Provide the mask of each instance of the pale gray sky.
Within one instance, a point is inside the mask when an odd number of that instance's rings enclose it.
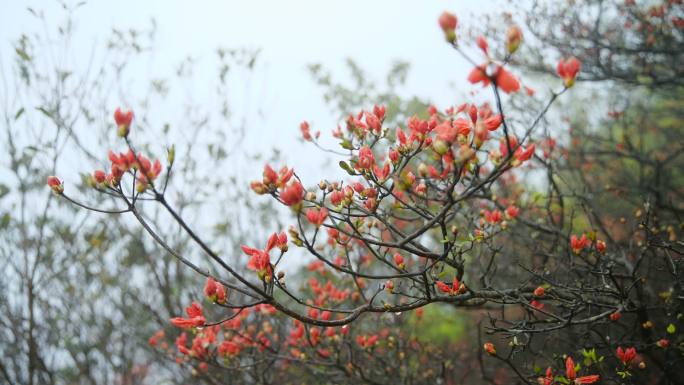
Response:
[[[159,26],[154,62],[147,70],[156,74],[170,72],[182,58],[190,54],[200,63],[213,59],[218,46],[233,48],[246,47],[262,49],[260,68],[251,94],[249,103],[266,109],[266,117],[248,126],[251,131],[247,136],[247,146],[254,148],[276,145],[287,152],[301,154],[306,150],[307,156],[287,156],[290,163],[302,174],[317,178],[317,168],[311,159],[320,159],[311,146],[304,146],[296,141],[299,122],[305,118],[326,135],[337,122],[321,99],[321,91],[313,82],[306,69],[306,64],[318,62],[342,76],[345,58],[350,57],[357,61],[372,78],[381,79],[396,59],[409,60],[413,66],[404,91],[406,95],[418,95],[437,102],[440,107],[463,102],[456,98],[471,89],[464,81],[469,68],[444,42],[436,20],[443,10],[448,9],[458,14],[461,24],[476,23],[477,19],[470,17],[471,12],[490,12],[496,2],[472,1],[347,0],[343,1],[283,0],[227,1],[160,1],[90,1],[76,13],[76,46],[88,55],[94,41],[104,42],[113,27],[124,29],[145,27],[153,17]],[[1,0],[0,25],[0,54],[11,52],[10,41],[26,31],[35,21],[26,10],[27,6],[45,10],[49,20],[58,21],[57,2],[41,0],[17,1]],[[193,97],[202,99],[212,97],[203,88],[191,90]]]

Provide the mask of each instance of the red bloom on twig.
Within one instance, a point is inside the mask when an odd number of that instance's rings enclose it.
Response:
[[[600,379],[600,375],[592,375],[580,377],[577,377],[574,362],[569,355],[566,360],[566,377],[574,384],[591,384],[596,382]]]
[[[208,277],[207,281],[204,288],[204,294],[211,300],[218,303],[224,303],[226,299],[226,292],[224,286],[220,283],[215,280],[211,277]]]
[[[629,366],[636,357],[636,348],[632,347],[625,349],[621,348],[623,347],[618,347],[616,351],[617,356],[623,364],[625,366]]]
[[[64,187],[62,182],[58,177],[54,176],[49,176],[47,179],[47,183],[48,185],[52,190],[55,194],[62,194],[64,190]]]
[[[474,68],[469,74],[468,81],[474,84],[481,82],[483,86],[489,85],[492,79],[497,87],[506,93],[514,93],[520,91],[520,82],[514,75],[502,66],[497,66],[491,77],[487,74],[487,65],[483,64]]]
[[[565,86],[569,88],[573,86],[576,78],[577,74],[581,68],[581,63],[576,57],[572,57],[566,60],[562,59],[558,62],[557,68],[557,72],[559,76],[563,79]]]
[[[453,14],[445,11],[440,16],[438,20],[440,26],[444,33],[445,37],[448,42],[453,43],[456,39],[456,35],[455,30],[457,26],[458,21],[457,17]]]
[[[359,150],[357,166],[360,169],[364,169],[369,170],[375,164],[375,160],[374,155],[372,151],[368,146],[364,146]]]
[[[513,74],[506,70],[503,66],[499,66],[496,73],[495,78],[496,85],[503,91],[507,93],[514,93],[520,91],[520,82]]]
[[[304,189],[301,183],[296,181],[282,189],[280,194],[280,198],[286,206],[291,206],[296,205],[302,201],[304,197]]]
[[[573,234],[570,241],[571,246],[572,250],[575,254],[579,254],[583,249],[589,245],[589,242],[586,236],[586,234],[581,234],[583,235],[579,238]]]
[[[452,296],[465,293],[467,290],[466,286],[462,283],[460,283],[457,277],[454,277],[451,286],[443,281],[436,281],[437,288],[442,292]]]
[[[117,108],[114,113],[114,118],[118,128],[118,135],[121,137],[126,137],[129,132],[131,123],[134,116],[131,110],[122,111],[121,108]]]
[[[458,20],[456,16],[450,12],[444,11],[440,16],[438,20],[438,22],[443,31],[454,30],[457,26],[457,24]]]
[[[186,308],[187,318],[179,317],[172,318],[170,321],[174,326],[182,328],[188,328],[199,327],[205,325],[206,320],[202,313],[201,306],[194,301],[191,305]]]
[[[328,210],[325,208],[321,208],[320,210],[312,208],[306,211],[306,217],[309,222],[314,225],[318,228],[324,223],[328,216]]]
[[[247,266],[248,269],[257,271],[261,275],[266,275],[270,269],[270,256],[268,252],[269,251],[256,249],[245,246],[241,246],[242,250],[246,255],[250,256]]]

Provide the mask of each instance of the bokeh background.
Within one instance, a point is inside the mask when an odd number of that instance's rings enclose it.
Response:
[[[329,134],[350,114],[382,104],[389,108],[385,126],[395,126],[434,105],[441,110],[464,103],[492,102],[491,95],[466,80],[472,66],[447,45],[436,20],[445,8],[458,15],[465,53],[482,57],[472,43],[478,34],[490,35],[491,50],[501,52],[506,29],[514,23],[524,26],[525,44],[511,64],[525,85],[535,88],[536,94],[503,95],[512,120],[520,129],[562,85],[553,68],[559,58],[577,54],[585,62],[577,84],[559,100],[540,123],[539,149],[552,138],[563,156],[555,158],[573,214],[562,232],[580,233],[592,222],[573,213],[589,207],[575,197],[584,191],[613,224],[641,207],[643,197],[662,191],[670,202],[663,217],[675,243],[682,210],[681,143],[681,55],[682,27],[663,30],[672,39],[648,43],[642,29],[632,35],[621,24],[623,1],[576,0],[588,7],[574,7],[576,1],[362,0],[334,1],[104,1],[0,0],[0,358],[0,384],[75,384],[360,383],[357,377],[323,371],[315,365],[282,366],[283,353],[245,358],[249,370],[199,374],[193,362],[178,362],[173,342],[180,332],[167,321],[201,296],[205,278],[188,269],[154,243],[131,216],[103,215],[71,205],[50,193],[44,182],[49,174],[63,178],[67,194],[90,206],[117,210],[121,203],[88,187],[88,174],[108,167],[107,150],[124,151],[111,115],[118,106],[136,111],[131,135],[139,149],[164,162],[169,147],[176,146],[176,164],[167,195],[191,226],[237,268],[245,269],[247,259],[239,245],[261,246],[268,235],[292,223],[291,211],[251,192],[248,182],[261,179],[264,164],[291,166],[308,186],[326,178],[346,179],[335,155],[300,139],[299,123],[309,121],[312,132],[321,131],[320,146],[331,149],[339,144]],[[513,384],[511,371],[501,362],[483,361],[481,324],[487,321],[488,310],[466,312],[452,306],[427,306],[421,318],[413,314],[370,315],[354,326],[359,331],[395,333],[406,338],[409,368],[366,359],[376,383],[455,384]],[[183,256],[212,273],[221,273],[158,206],[140,204],[144,216]],[[613,52],[594,56],[603,36],[582,36],[584,29],[571,29],[595,17],[597,4],[610,4],[605,30],[639,49]],[[507,190],[543,212],[547,173],[521,167],[522,188]],[[306,294],[311,256],[293,247],[281,266],[296,291]],[[544,242],[527,242],[535,232],[521,226],[505,241],[515,258],[531,259]],[[249,321],[280,336],[288,336],[292,320],[255,314]],[[544,341],[553,348],[569,347],[577,336],[565,333],[562,339]],[[666,178],[655,177],[655,165],[664,158],[671,159]],[[223,314],[207,302],[207,316],[217,319]],[[504,276],[515,265],[510,259],[500,265]],[[622,160],[623,148],[629,148],[635,160]],[[520,360],[532,372],[538,369],[536,362]],[[595,153],[616,155],[598,162]],[[251,371],[267,371],[268,375],[252,376]],[[509,340],[491,340],[506,348]],[[671,12],[681,20],[681,7]],[[636,136],[641,146],[629,147]],[[621,190],[602,186],[630,186]]]

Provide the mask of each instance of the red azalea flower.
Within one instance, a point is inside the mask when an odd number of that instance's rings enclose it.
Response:
[[[226,292],[224,286],[220,283],[215,280],[211,277],[208,277],[206,284],[204,288],[204,294],[210,299],[215,302],[220,303],[224,303],[226,298]]]
[[[466,289],[465,285],[458,280],[457,277],[454,277],[451,286],[443,281],[436,281],[437,288],[442,292],[452,296],[465,293]]]
[[[495,81],[497,86],[503,91],[509,94],[517,92],[520,90],[520,83],[518,79],[512,74],[503,67],[501,65],[497,70],[495,77]]]
[[[571,247],[573,251],[575,254],[579,254],[588,244],[588,240],[585,233],[579,238],[573,234],[570,241]]]
[[[375,162],[374,155],[372,151],[368,146],[364,146],[359,150],[357,166],[360,169],[371,169]]]
[[[283,188],[282,192],[280,194],[280,198],[286,206],[291,206],[296,205],[302,201],[304,197],[304,189],[301,183],[296,181],[291,184]]]
[[[577,74],[581,68],[581,63],[576,57],[572,57],[566,60],[561,59],[558,63],[557,67],[557,71],[558,75],[562,78],[566,87],[572,87],[576,78]]]
[[[119,108],[117,108],[114,113],[114,118],[118,128],[118,135],[122,137],[126,137],[128,135],[130,127],[133,117],[133,113],[131,110],[123,111]]]
[[[486,69],[486,65],[481,65],[474,68],[469,74],[467,79],[470,83],[475,84],[482,82],[483,87],[489,85],[490,81],[489,77],[487,76]]]
[[[182,328],[190,328],[203,326],[206,322],[205,318],[202,313],[201,306],[194,301],[191,305],[186,308],[186,312],[189,318],[178,317],[172,318],[170,321],[174,326]]]
[[[636,357],[636,349],[633,347],[628,348],[624,350],[623,349],[622,347],[618,347],[616,351],[616,354],[620,360],[625,366],[629,366],[631,363]]]
[[[314,209],[310,209],[306,211],[306,217],[309,222],[317,227],[317,228],[321,226],[328,217],[328,210],[325,208],[321,208],[320,210]]]
[[[605,253],[606,249],[606,244],[605,242],[601,240],[597,240],[596,243],[596,248],[599,253]]]
[[[569,355],[566,360],[566,377],[575,384],[591,384],[598,381],[601,377],[598,375],[592,375],[580,377],[578,378],[576,375],[575,366],[574,362]]]
[[[443,31],[445,31],[454,30],[457,26],[458,21],[457,17],[453,14],[446,11],[444,11],[440,16],[438,20],[438,22]]]

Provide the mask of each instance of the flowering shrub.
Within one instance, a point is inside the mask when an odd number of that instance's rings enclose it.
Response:
[[[203,235],[195,232],[165,195],[176,157],[171,147],[164,165],[141,154],[134,145],[135,131],[132,112],[115,111],[116,129],[126,148],[121,153],[109,152],[110,170],[91,173],[91,187],[118,200],[122,208],[113,210],[91,207],[74,199],[57,176],[47,180],[54,193],[82,207],[106,213],[131,213],[158,244],[190,268],[207,277],[204,295],[219,316],[214,318],[196,301],[170,323],[183,330],[173,345],[162,349],[202,373],[217,365],[234,371],[258,361],[258,353],[271,358],[280,369],[300,362],[372,383],[385,376],[401,376],[401,364],[420,362],[420,343],[409,339],[401,328],[354,329],[355,321],[365,314],[396,314],[414,311],[420,320],[424,306],[437,303],[472,310],[490,310],[481,349],[495,363],[508,366],[521,383],[574,384],[623,381],[638,376],[650,381],[660,377],[676,383],[682,377],[667,360],[681,355],[682,338],[676,325],[681,321],[682,246],[674,225],[681,207],[669,211],[645,198],[633,221],[607,225],[613,213],[603,213],[581,194],[593,181],[567,182],[573,177],[562,168],[578,159],[572,146],[562,146],[542,126],[555,119],[548,114],[550,107],[582,78],[581,63],[576,57],[559,58],[551,91],[544,100],[530,88],[512,64],[524,38],[521,28],[512,25],[496,51],[483,36],[475,39],[477,59],[468,54],[459,35],[457,17],[445,11],[437,20],[450,47],[473,66],[467,81],[492,90],[489,103],[466,102],[441,109],[431,106],[423,116],[411,116],[399,128],[385,125],[386,107],[378,106],[351,113],[334,133],[344,157],[338,162],[343,174],[307,186],[292,168],[264,166],[261,178],[251,183],[252,190],[290,208],[292,226],[277,230],[260,245],[243,245],[243,257],[220,255]],[[204,271],[174,250],[140,211],[139,205],[158,203],[220,270],[219,274]],[[298,288],[286,278],[282,264],[295,246],[314,258],[308,265],[310,279]],[[534,173],[547,176],[548,193],[542,194],[528,183]],[[395,360],[399,363],[368,369],[359,357]],[[322,147],[307,121],[299,125],[303,139]],[[539,109],[520,112],[511,107],[513,100],[540,104]],[[619,340],[587,337],[593,333],[601,337],[618,326],[624,330]],[[651,269],[661,270],[668,277],[651,283]],[[567,341],[558,338],[560,332],[584,336],[581,340]],[[156,334],[149,342],[156,347],[164,335]],[[657,368],[638,375],[649,361]],[[592,166],[582,162],[577,169]]]

